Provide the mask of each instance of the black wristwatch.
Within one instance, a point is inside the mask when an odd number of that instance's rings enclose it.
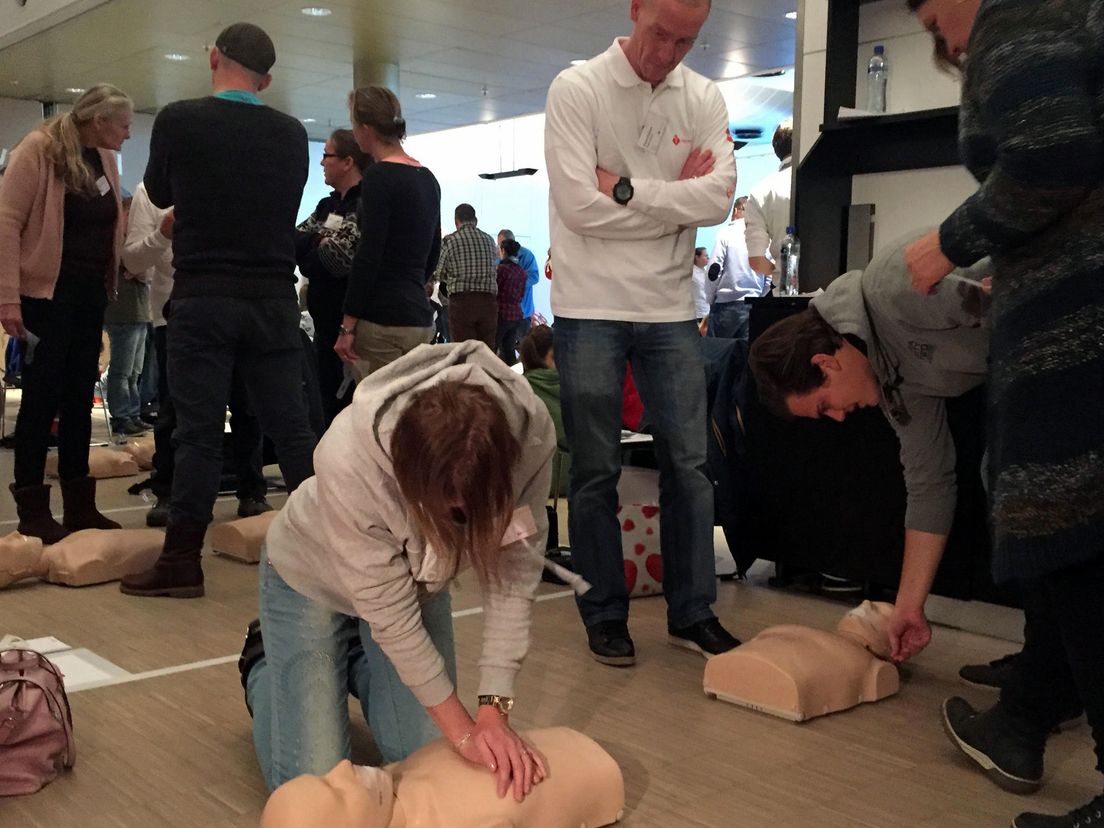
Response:
[[[634,189],[629,178],[621,176],[612,189],[612,197],[619,205],[626,205],[633,197],[634,193]]]

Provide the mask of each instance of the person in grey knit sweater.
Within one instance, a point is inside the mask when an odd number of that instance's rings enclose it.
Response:
[[[944,703],[944,726],[956,745],[1002,786],[1023,793],[1041,785],[1045,739],[1069,704],[1083,704],[1093,733],[1098,770],[1104,771],[1104,451],[1104,117],[1104,4],[1094,0],[911,0],[908,4],[935,39],[938,58],[961,67],[960,151],[979,186],[939,227],[907,250],[914,289],[923,294],[938,288],[948,271],[988,255],[993,259],[993,297],[988,429],[994,538],[993,573],[997,581],[1018,580],[1028,618],[1024,649],[994,708],[978,713],[963,699],[953,698]],[[1104,819],[1104,794],[1061,817],[1022,813],[1013,824],[1019,828],[1074,826]]]
[[[541,575],[547,530],[546,504],[557,437],[548,412],[526,382],[478,341],[419,347],[364,380],[317,445],[314,475],[293,492],[270,528],[261,565],[260,618],[267,667],[265,682],[247,681],[254,718],[254,742],[271,789],[302,773],[325,773],[349,753],[347,698],[350,684],[358,694],[384,761],[398,761],[442,733],[464,758],[497,774],[500,796],[510,787],[519,802],[543,776],[542,763],[508,725],[515,677],[528,650],[531,607]],[[473,720],[457,696],[449,592],[452,579],[468,565],[475,569],[484,604],[478,712]],[[365,652],[355,675],[348,676],[350,638],[357,639]],[[463,422],[463,430],[440,425]]]

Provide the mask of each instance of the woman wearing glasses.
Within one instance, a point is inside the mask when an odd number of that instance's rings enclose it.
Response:
[[[353,259],[361,237],[358,219],[363,174],[373,162],[373,158],[359,147],[351,130],[340,129],[333,132],[325,144],[321,162],[325,183],[334,190],[319,202],[314,212],[296,228],[296,259],[300,270],[309,281],[307,292],[307,307],[315,326],[314,346],[317,360],[325,426],[329,426],[333,419],[352,399],[352,387],[338,399],[344,376],[343,363],[334,350],[343,320],[343,308]]]

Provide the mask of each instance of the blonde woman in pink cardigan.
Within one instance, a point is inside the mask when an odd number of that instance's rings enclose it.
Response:
[[[115,153],[128,137],[133,106],[129,97],[114,86],[100,83],[79,96],[71,111],[49,119],[23,139],[13,151],[0,188],[0,321],[7,334],[27,342],[21,404],[16,426],[13,494],[17,504],[20,532],[52,543],[81,528],[119,528],[95,508],[95,481],[88,473],[92,394],[97,377],[104,309],[114,293],[125,229]],[[64,505],[63,524],[57,524],[50,510],[50,487],[43,483],[50,427],[58,416],[59,471]]]

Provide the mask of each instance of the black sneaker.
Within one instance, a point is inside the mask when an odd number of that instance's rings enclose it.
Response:
[[[633,642],[629,634],[626,621],[611,620],[598,622],[587,627],[588,644],[592,657],[597,661],[606,665],[623,667],[635,665],[635,650]]]
[[[962,667],[959,671],[960,678],[966,683],[974,686],[1001,689],[1008,680],[1011,675],[1014,663],[1019,653],[1013,653],[984,664],[968,665]]]
[[[741,644],[739,640],[728,633],[716,618],[710,618],[681,629],[668,628],[668,644],[700,653],[707,658],[733,649]]]
[[[170,504],[169,498],[165,497],[157,497],[155,504],[146,515],[146,525],[149,527],[166,527],[168,523]]]
[[[1016,817],[1012,824],[1013,828],[1087,828],[1098,823],[1104,824],[1104,793],[1085,805],[1075,809],[1067,814],[1059,816],[1053,816],[1034,813],[1023,813]]]
[[[238,518],[244,518],[251,517],[274,510],[270,503],[263,497],[248,497],[240,498],[237,512]]]
[[[145,433],[149,430],[140,426],[136,421],[128,419],[128,420],[117,421],[112,423],[111,430],[116,434],[126,436],[137,436]]]
[[[264,646],[259,619],[255,619],[249,623],[241,655],[238,662],[238,666],[243,692],[247,689],[248,675],[257,662],[265,656]],[[251,717],[253,713],[246,694],[246,705]]]
[[[990,779],[1001,788],[1016,794],[1034,793],[1041,785],[1043,773],[1043,758],[1045,742],[1032,737],[1025,727],[1006,713],[998,704],[984,712],[978,712],[965,700],[959,697],[951,697],[943,703],[943,723],[945,732],[962,753],[978,764]]]

